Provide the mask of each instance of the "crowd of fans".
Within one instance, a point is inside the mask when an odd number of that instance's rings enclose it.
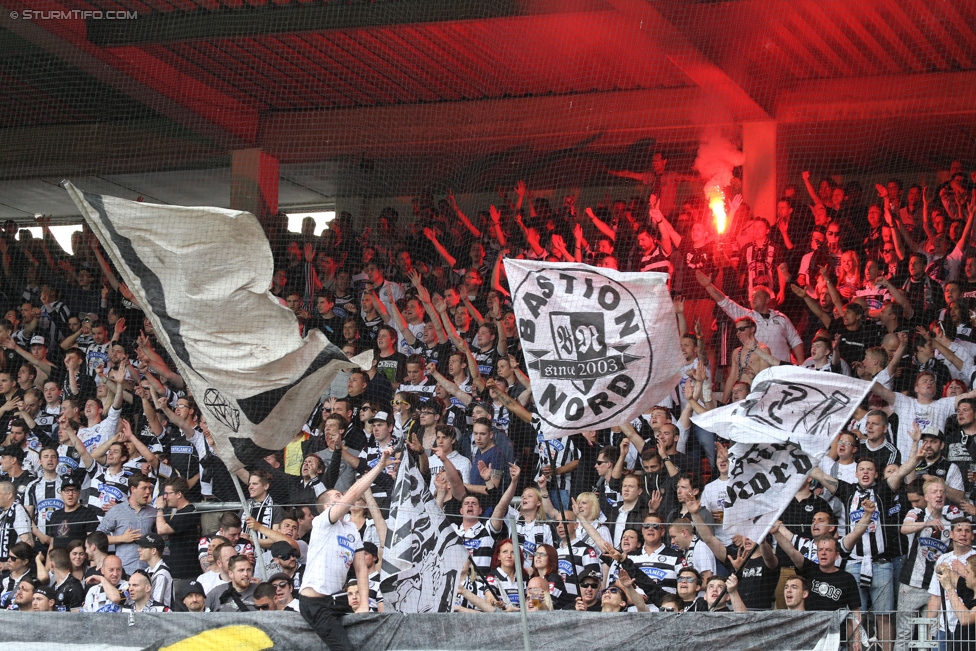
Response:
[[[470,552],[471,564],[454,606],[459,611],[515,610],[520,605],[515,564],[523,565],[529,610],[654,611],[851,609],[851,644],[874,637],[886,648],[908,648],[912,612],[941,613],[937,635],[962,649],[973,637],[976,576],[972,533],[976,394],[971,391],[976,353],[976,249],[972,248],[976,181],[954,164],[946,184],[930,189],[887,179],[869,191],[803,175],[804,189],[787,188],[773,215],[754,215],[738,196],[729,202],[731,228],[717,234],[703,201],[677,202],[678,176],[655,154],[652,173],[639,174],[640,198],[602,202],[578,213],[573,196],[557,207],[520,184],[483,212],[469,218],[453,198],[417,197],[409,224],[388,207],[358,233],[344,212],[318,237],[308,223],[297,238],[283,234],[278,215],[265,225],[277,265],[270,291],[295,315],[302,334],[317,328],[350,356],[373,348],[374,367],[340,374],[289,445],[240,472],[249,496],[245,510],[207,516],[194,503],[240,501],[203,416],[133,297],[87,230],[75,234],[70,255],[59,248],[42,217],[43,238],[32,239],[9,221],[0,239],[7,311],[0,323],[0,431],[6,437],[0,455],[0,607],[24,610],[295,610],[317,503],[328,489],[345,490],[383,459],[383,449],[403,440]],[[682,379],[665,403],[631,422],[548,442],[534,406],[502,261],[505,257],[578,262],[633,272],[668,271],[681,340]],[[745,398],[757,373],[782,363],[876,380],[875,390],[764,541],[729,536],[722,528],[728,473],[728,441],[691,423],[691,415]],[[352,579],[335,598],[351,611],[384,610],[378,572],[395,472],[392,462],[347,514],[361,535],[370,573],[368,594]]]

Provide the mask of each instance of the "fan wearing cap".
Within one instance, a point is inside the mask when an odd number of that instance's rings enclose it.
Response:
[[[291,579],[295,587],[300,586],[305,567],[300,561],[300,552],[296,547],[297,543],[280,540],[273,543],[270,549],[269,554],[273,560],[272,568],[277,567],[280,571]]]
[[[967,501],[961,472],[958,466],[947,459],[943,454],[945,443],[945,435],[939,428],[930,425],[922,431],[921,438],[919,445],[918,462],[915,468],[915,476],[921,478],[923,482],[941,478],[946,483],[946,500],[957,505],[961,505]],[[910,475],[909,480],[915,479]]]
[[[37,478],[22,467],[25,455],[24,450],[18,445],[8,445],[0,449],[0,481],[8,481],[13,485],[19,501],[26,502],[25,498],[27,486]]]
[[[206,607],[206,595],[203,586],[197,581],[188,581],[177,594],[177,600],[182,603],[187,612],[210,612]]]
[[[284,572],[279,572],[274,574],[269,578],[267,583],[274,588],[274,596],[275,610],[283,610],[287,609],[298,613],[298,602],[294,579]],[[258,596],[256,591],[255,603],[257,606],[258,600]]]
[[[580,611],[599,612],[602,610],[600,586],[603,578],[600,575],[599,568],[592,566],[588,566],[579,574],[579,583],[581,594],[576,600],[575,610]]]
[[[392,416],[386,411],[378,411],[368,422],[368,427],[371,431],[367,437],[366,448],[361,451],[358,458],[354,457],[344,449],[342,459],[359,473],[365,473],[378,464],[382,455],[381,450],[396,445],[397,441],[392,437],[393,425]],[[388,492],[393,486],[392,477],[388,474],[392,469],[392,464],[384,465],[383,470],[388,471],[378,475],[371,489],[373,495],[381,506],[385,506],[388,499]]]
[[[57,509],[50,514],[46,529],[51,539],[51,547],[67,547],[71,540],[85,540],[87,536],[95,531],[98,525],[98,519],[102,514],[81,503],[80,499],[82,484],[79,477],[72,475],[65,475],[60,482],[60,500],[63,504],[63,508]]]
[[[45,585],[34,587],[30,610],[33,612],[50,612],[56,610],[56,593],[55,588]]]
[[[299,600],[300,613],[332,651],[352,649],[348,637],[338,617],[341,613],[331,595],[339,591],[346,584],[348,568],[354,565],[360,593],[360,611],[365,612],[368,607],[368,567],[359,532],[349,519],[349,509],[375,481],[392,456],[392,448],[386,448],[381,452],[376,464],[367,472],[344,494],[336,490],[326,491],[317,499],[322,512],[314,519],[307,557],[309,561],[303,580]]]
[[[137,540],[139,560],[146,564],[146,573],[152,584],[152,599],[166,607],[170,606],[173,584],[173,578],[169,568],[163,560],[162,556],[165,549],[165,542],[161,536],[155,533],[147,533]]]

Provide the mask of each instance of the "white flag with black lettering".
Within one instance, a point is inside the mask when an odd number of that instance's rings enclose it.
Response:
[[[728,492],[724,520],[726,530],[759,540],[779,517],[813,468],[818,465],[836,437],[848,426],[858,406],[870,391],[872,383],[841,375],[785,365],[766,369],[757,375],[747,398],[734,404],[694,416],[692,420],[696,425],[731,440]]]
[[[388,609],[403,613],[422,613],[451,612],[463,568],[469,557],[467,549],[442,510],[430,493],[423,477],[408,453],[404,450],[391,501],[386,539],[384,543],[381,588]]]
[[[504,262],[513,297],[513,305],[538,414],[545,424],[546,438],[557,438],[589,429],[607,428],[630,420],[654,407],[674,390],[682,362],[676,318],[667,286],[667,273],[627,273],[575,263],[558,263],[508,259]]]
[[[271,250],[260,224],[251,213],[215,208],[156,205],[85,193],[65,181],[64,186],[112,260],[137,303],[151,321],[158,340],[167,349],[204,415],[217,445],[216,452],[232,471],[286,446],[300,430],[323,393],[338,372],[358,367],[316,329],[301,338],[295,315],[269,292],[274,265]],[[136,332],[142,324],[129,324]]]

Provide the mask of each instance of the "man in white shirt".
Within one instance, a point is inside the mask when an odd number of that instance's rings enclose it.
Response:
[[[471,461],[455,450],[456,438],[456,430],[449,426],[440,424],[434,427],[436,432],[435,443],[435,448],[443,451],[445,456],[452,463],[462,479],[470,477]],[[438,473],[444,471],[445,465],[435,451],[429,459],[429,464],[431,476],[430,489],[432,495],[436,494],[436,488],[434,484],[434,476]]]
[[[376,464],[349,488],[345,494],[335,490],[328,490],[317,498],[322,511],[313,521],[308,553],[308,562],[300,590],[299,605],[300,613],[331,651],[352,651],[352,646],[341,623],[336,619],[340,611],[331,595],[340,592],[345,584],[349,567],[354,565],[360,596],[358,612],[369,612],[369,571],[359,531],[348,516],[350,508],[366,491],[385,468],[392,455],[392,448],[384,448]]]
[[[755,339],[768,346],[772,355],[783,362],[790,362],[791,352],[798,364],[805,360],[803,342],[789,318],[781,312],[771,308],[775,302],[773,296],[767,288],[760,286],[754,289],[751,296],[751,309],[746,308],[733,301],[720,290],[713,285],[711,278],[698,271],[696,274],[699,281],[720,308],[732,319],[738,319],[747,316],[752,318],[756,324]]]
[[[948,595],[946,599],[946,608],[943,608],[942,587],[939,578],[940,573],[947,572],[956,560],[965,563],[976,551],[972,548],[973,536],[973,525],[969,522],[964,520],[953,523],[949,538],[952,542],[952,550],[940,556],[935,565],[935,571],[931,578],[929,589],[930,599],[925,617],[935,619],[939,622],[936,639],[942,641],[955,630],[958,619],[949,604]]]

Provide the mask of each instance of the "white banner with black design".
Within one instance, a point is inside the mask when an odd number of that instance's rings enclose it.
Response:
[[[545,438],[558,438],[585,430],[610,427],[635,418],[663,400],[676,386],[682,361],[676,318],[667,286],[667,273],[627,273],[575,263],[558,263],[508,259],[504,262],[513,297],[513,303],[537,410],[544,423]]]
[[[287,445],[301,429],[323,393],[338,372],[358,367],[316,329],[300,337],[296,316],[270,293],[274,258],[259,222],[251,213],[215,208],[156,205],[85,193],[65,181],[64,186],[105,249],[137,303],[151,320],[157,338],[169,353],[203,413],[217,445],[216,451],[232,471]],[[128,324],[136,332],[141,324]]]
[[[408,452],[404,449],[392,497],[383,552],[381,588],[388,612],[413,613],[452,612],[457,587],[469,555],[464,543],[430,493],[422,475]]]
[[[848,426],[854,413],[871,388],[872,383],[838,374],[819,372],[794,366],[783,365],[766,369],[757,375],[747,398],[734,404],[694,416],[693,423],[734,442],[730,450],[728,492],[724,515],[724,526],[727,531],[759,540],[779,517],[813,468],[817,466],[838,434]]]

